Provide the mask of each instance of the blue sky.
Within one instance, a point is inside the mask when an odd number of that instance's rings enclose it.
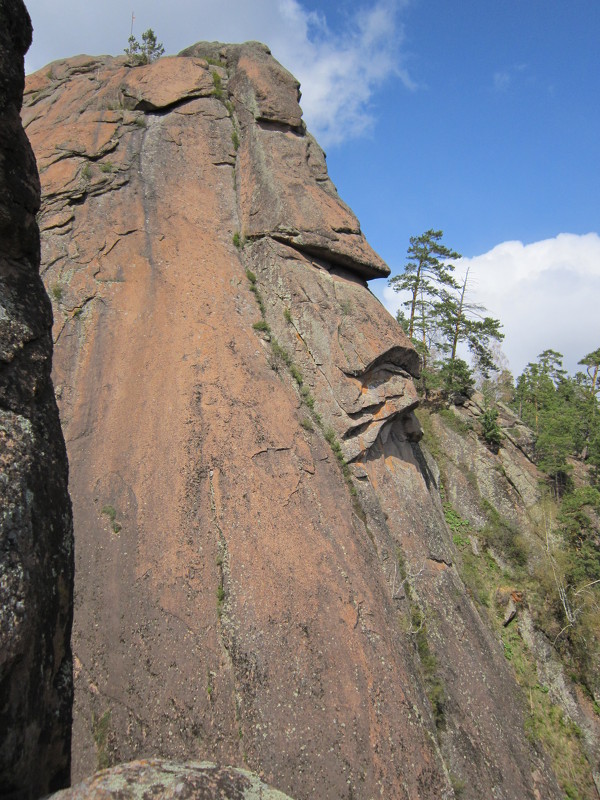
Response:
[[[136,35],[152,25],[170,54],[200,39],[266,41],[277,58],[301,80],[306,121],[328,153],[329,171],[342,197],[355,211],[369,240],[395,273],[401,271],[410,237],[432,227],[444,230],[446,243],[469,259],[474,297],[503,322],[506,336],[503,348],[515,373],[548,346],[565,354],[566,365],[573,371],[579,358],[600,345],[600,107],[600,0],[340,0],[334,3],[299,0],[221,0],[220,4],[187,0],[131,0],[131,10],[117,0],[94,3],[72,0],[30,0],[27,4],[36,30],[26,68],[36,70],[54,59],[78,53],[120,53],[125,46],[134,10]],[[378,280],[370,286],[392,312],[401,300]]]

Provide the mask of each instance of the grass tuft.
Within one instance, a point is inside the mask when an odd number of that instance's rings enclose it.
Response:
[[[105,769],[111,766],[111,762],[107,750],[108,738],[110,729],[111,715],[110,709],[103,713],[101,717],[97,718],[93,712],[92,717],[92,732],[97,754],[97,769]]]
[[[253,329],[257,331],[266,333],[270,333],[271,331],[269,324],[263,319],[262,319],[252,325]]]
[[[212,73],[213,83],[213,87],[212,95],[218,99],[222,99],[223,97],[222,79],[220,74],[214,70]]]
[[[290,373],[295,381],[299,387],[302,387],[304,380],[301,372],[297,366],[293,363],[289,365]]]

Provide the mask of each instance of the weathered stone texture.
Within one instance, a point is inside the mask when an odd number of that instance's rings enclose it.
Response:
[[[146,800],[150,797],[166,800],[292,800],[288,796],[265,784],[255,775],[246,770],[220,766],[207,762],[174,763],[157,758],[132,762],[105,770],[69,789],[53,795],[53,800],[138,800]]]
[[[19,118],[24,81],[23,58],[31,39],[31,22],[21,0],[1,0],[0,5],[0,795],[26,799],[69,784],[72,683],[70,641],[73,578],[71,509],[67,491],[67,459],[50,377],[52,350],[52,310],[39,275],[39,236],[35,216],[39,206],[39,185],[36,163]]]
[[[55,376],[72,468],[78,575],[74,640],[76,677],[74,771],[81,779],[101,763],[155,755],[178,759],[205,758],[248,767],[295,798],[451,798],[450,768],[466,778],[465,798],[559,796],[551,778],[523,735],[521,713],[506,706],[517,688],[451,564],[451,546],[431,470],[417,445],[421,432],[414,415],[418,358],[398,325],[368,290],[364,279],[388,273],[328,178],[323,153],[304,128],[298,104],[298,83],[259,45],[200,44],[139,71],[114,58],[59,61],[30,78],[24,119],[40,165],[44,201],[40,217],[45,277],[55,296]],[[422,607],[431,614],[436,652],[448,675],[450,733],[440,747],[410,624],[410,607],[397,572],[397,552],[404,552],[412,574],[421,571]],[[328,441],[339,446],[350,464],[346,480]]]
[[[238,157],[240,233],[249,238],[271,236],[308,253],[346,267],[367,278],[388,276],[389,268],[367,243],[354,214],[340,198],[327,173],[324,154],[312,136],[304,129],[299,102],[299,85],[295,78],[273,59],[265,46],[257,43],[218,46],[201,43],[185,50],[183,54],[218,58],[228,67],[222,81],[231,97],[242,136]]]

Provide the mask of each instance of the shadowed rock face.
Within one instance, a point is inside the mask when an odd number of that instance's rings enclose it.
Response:
[[[76,674],[74,769],[77,780],[102,763],[153,755],[245,765],[295,798],[452,798],[449,769],[465,779],[464,797],[559,797],[542,759],[532,755],[523,731],[515,685],[455,572],[434,480],[419,448],[420,429],[413,414],[418,358],[399,327],[368,290],[365,279],[388,274],[327,177],[324,155],[302,124],[297,83],[259,44],[224,45],[202,43],[147,67],[129,68],[123,59],[79,57],[56,63],[29,78],[25,122],[38,158],[44,199],[40,217],[45,278],[55,300],[55,379],[72,469],[77,571],[74,641]],[[411,624],[410,600],[400,591],[397,552],[404,552],[422,599],[423,610],[441,621],[431,644],[442,663],[455,665],[448,687],[449,736],[438,738]],[[344,478],[334,450],[350,461]]]
[[[72,610],[72,531],[71,510],[67,492],[67,459],[50,378],[52,350],[51,307],[39,275],[39,232],[34,218],[39,206],[39,181],[34,157],[19,118],[24,80],[23,57],[31,41],[31,22],[21,0],[1,0],[0,5],[0,795],[26,799],[69,784],[72,683],[70,641]]]

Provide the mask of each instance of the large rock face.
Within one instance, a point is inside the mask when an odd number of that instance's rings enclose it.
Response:
[[[67,459],[50,377],[52,348],[52,309],[39,275],[39,236],[35,215],[39,207],[40,191],[35,160],[19,118],[24,82],[23,57],[31,41],[31,22],[21,0],[1,0],[0,5],[0,795],[21,798],[33,797],[69,784],[72,683],[70,641],[73,575],[71,510],[67,492]]]
[[[323,153],[302,125],[297,82],[259,44],[233,45],[202,44],[146,67],[129,68],[123,58],[77,58],[55,63],[30,78],[24,119],[38,158],[44,197],[41,217],[45,280],[55,300],[55,378],[72,470],[77,572],[74,643],[76,672],[74,774],[80,779],[99,765],[147,755],[211,759],[249,768],[295,798],[450,798],[459,784],[465,797],[559,797],[555,782],[525,737],[517,687],[457,576],[431,470],[420,451],[414,385],[419,360],[397,325],[368,290],[365,280],[389,271],[363,238],[355,215],[341,202],[327,174]],[[445,734],[439,736],[431,704],[433,677],[415,618],[417,608],[428,619],[429,644],[446,676]]]

